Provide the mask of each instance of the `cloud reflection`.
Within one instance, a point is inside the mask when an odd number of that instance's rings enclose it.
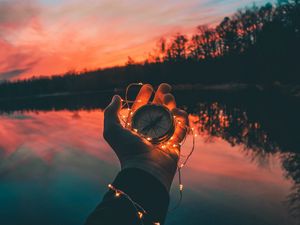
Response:
[[[15,219],[16,224],[26,221],[33,224],[42,222],[47,218],[48,224],[58,224],[63,220],[65,224],[81,224],[87,215],[98,202],[105,189],[107,183],[111,181],[119,169],[118,162],[112,151],[102,138],[103,120],[103,113],[97,110],[93,111],[82,111],[73,112],[67,111],[32,113],[34,112],[6,114],[0,117],[0,151],[2,155],[0,159],[0,198],[3,192],[12,199],[11,204],[6,207],[6,213],[2,217],[4,221],[9,221],[14,213],[18,213],[20,219]],[[197,139],[195,152],[183,173],[183,180],[186,188],[182,205],[175,216],[170,215],[167,224],[182,224],[188,218],[205,223],[216,217],[214,224],[232,224],[232,220],[240,224],[253,224],[251,218],[255,217],[258,225],[262,220],[267,224],[296,224],[293,218],[289,217],[287,210],[282,203],[289,192],[293,181],[284,178],[280,160],[277,154],[270,156],[269,164],[263,167],[253,164],[250,158],[245,155],[242,144],[233,146],[219,136],[207,141],[207,137],[199,135]],[[176,202],[177,194],[177,189],[173,186],[171,199]],[[190,136],[183,148],[183,153],[191,147]],[[59,210],[66,212],[66,216],[60,216]],[[26,203],[28,210],[21,206]],[[44,203],[49,207],[43,209]],[[40,212],[36,217],[35,211]]]
[[[25,149],[41,159],[46,163],[50,163],[56,155],[67,150],[78,150],[104,161],[111,161],[113,155],[109,149],[108,145],[104,142],[100,140],[103,128],[102,123],[103,114],[100,110],[90,113],[85,111],[75,112],[64,111],[58,112],[28,113],[20,115],[16,113],[9,115],[5,115],[1,117],[0,132],[1,130],[1,139],[0,148],[4,150],[4,155],[7,157]]]

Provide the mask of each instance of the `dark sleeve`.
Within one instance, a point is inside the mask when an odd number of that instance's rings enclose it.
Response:
[[[116,188],[124,192],[134,201],[143,207],[148,212],[143,216],[142,223],[138,217],[136,210],[131,202],[123,196],[116,198],[113,191],[109,190],[104,196],[102,201],[88,217],[85,225],[127,225],[154,224],[155,221],[163,224],[167,213],[169,202],[169,194],[161,182],[157,180],[154,176],[140,169],[131,168],[122,170],[117,176],[112,184]]]

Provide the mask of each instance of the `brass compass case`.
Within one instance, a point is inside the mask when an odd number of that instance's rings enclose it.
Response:
[[[174,119],[172,114],[170,110],[164,106],[160,105],[152,104],[148,104],[141,107],[133,114],[132,119],[132,128],[136,130],[139,134],[154,144],[158,144],[165,141],[169,140],[174,133],[175,127]]]

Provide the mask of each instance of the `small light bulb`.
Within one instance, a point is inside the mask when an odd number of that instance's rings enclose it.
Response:
[[[183,191],[183,184],[180,184],[179,187],[180,191]]]
[[[143,216],[143,213],[139,211],[138,212],[138,216],[141,220]]]
[[[124,116],[123,114],[122,118],[126,118],[125,114]]]
[[[149,137],[145,138],[149,141],[151,141],[153,139]]]
[[[173,144],[173,147],[177,147],[177,145],[175,144]]]
[[[170,139],[171,140],[173,140],[174,139],[173,135]]]
[[[184,167],[184,164],[182,164],[181,163],[180,168]]]
[[[194,137],[197,137],[199,135],[195,134],[194,133]]]
[[[108,188],[112,189],[114,187],[110,184],[108,184]]]
[[[139,82],[138,85],[143,85],[143,83],[141,82]]]
[[[158,222],[154,222],[154,225],[160,225],[160,223]]]
[[[139,99],[138,98],[137,102],[140,103],[143,101]]]
[[[130,112],[130,115],[133,115],[133,112]]]
[[[128,126],[130,126],[130,123],[127,123]]]
[[[137,129],[133,129],[134,132],[138,132],[138,130]]]
[[[120,197],[121,193],[117,191],[115,193],[115,197],[118,197],[116,198]]]
[[[160,146],[164,149],[167,147],[164,145]]]

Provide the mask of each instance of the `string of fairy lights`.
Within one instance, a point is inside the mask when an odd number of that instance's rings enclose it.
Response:
[[[118,189],[111,184],[108,184],[108,188],[114,192],[115,199],[116,198],[120,198],[122,196],[126,198],[133,206],[136,212],[137,216],[137,217],[142,225],[144,224],[143,220],[145,216],[150,216],[146,210],[139,204],[132,199],[129,195],[122,191],[123,190]],[[160,225],[160,222],[153,222],[153,225]]]
[[[157,149],[166,153],[169,154],[170,149],[177,151],[179,155],[179,159],[177,164],[178,180],[179,199],[177,203],[170,211],[173,211],[179,207],[182,201],[183,195],[184,186],[182,180],[182,170],[186,165],[193,153],[195,148],[195,139],[197,135],[194,131],[194,128],[191,128],[187,125],[182,124],[182,122],[175,117],[174,115],[175,126],[180,126],[184,129],[186,133],[190,133],[192,137],[192,145],[191,149],[187,155],[183,155],[180,151],[181,146],[185,143],[186,139],[186,135],[180,143],[176,143],[173,136],[169,140],[156,144]],[[129,89],[134,86],[142,86],[144,83],[132,83],[127,86],[125,93],[125,97],[122,101],[122,109],[125,109],[127,111],[127,115],[123,115],[119,114],[119,117],[122,122],[124,127],[131,130],[134,133],[139,135],[147,141],[151,141],[151,137],[146,137],[138,133],[138,130],[131,128],[131,123],[130,119],[133,114],[133,112],[130,107],[130,105],[137,101],[138,102],[142,100],[137,99],[134,101],[128,99]],[[114,192],[114,197],[119,198],[122,196],[126,198],[133,206],[136,212],[137,217],[142,225],[144,224],[143,220],[146,214],[151,218],[151,216],[141,205],[136,202],[127,194],[121,190],[116,188],[111,184],[109,184],[108,187],[110,190]],[[160,225],[160,222],[156,221],[152,225]],[[155,92],[152,88],[152,93],[155,94]],[[148,103],[151,104],[151,102]]]

